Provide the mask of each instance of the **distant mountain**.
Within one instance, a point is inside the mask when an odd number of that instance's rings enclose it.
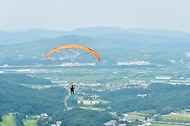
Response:
[[[140,37],[138,36],[149,35],[150,37],[153,36],[157,36],[161,37],[161,36],[165,37],[174,38],[178,38],[189,39],[190,33],[178,31],[164,30],[152,30],[148,29],[132,28],[126,29],[122,28],[108,27],[88,27],[86,28],[79,28],[69,31],[55,31],[45,30],[33,29],[24,31],[14,32],[8,32],[0,31],[0,45],[7,44],[7,45],[20,43],[24,43],[34,41],[45,38],[48,38],[53,39],[59,37],[63,35],[71,35],[88,36],[92,37],[103,36],[116,36],[121,35],[118,37],[124,36],[124,35],[128,37],[131,36],[137,36],[138,39]]]
[[[125,30],[132,33],[138,33],[146,35],[162,36],[169,37],[181,37],[190,36],[190,33],[186,32],[178,31],[170,30],[164,29],[166,30],[156,30],[152,29],[138,28],[129,28]]]
[[[71,31],[66,32],[65,35],[67,34],[71,34],[86,36],[91,36],[95,35],[95,36],[99,35],[112,34],[127,34],[134,33],[146,35],[159,36],[169,37],[172,38],[177,37],[181,37],[190,36],[190,33],[186,32],[170,30],[165,29],[165,30],[148,29],[142,28],[130,28],[124,29],[126,28],[112,27],[88,27],[86,28],[78,28]]]
[[[144,60],[153,63],[157,63],[161,64],[170,62],[167,60],[174,60],[177,62],[181,62],[182,60],[185,62],[189,62],[189,58],[187,56],[187,52],[189,52],[190,40],[189,35],[185,33],[181,36],[176,37],[172,37],[162,36],[158,34],[156,35],[151,35],[145,32],[141,33],[134,33],[130,32],[125,29],[120,30],[119,28],[95,27],[87,28],[76,29],[71,31],[65,32],[59,32],[38,30],[34,30],[16,33],[12,34],[9,39],[12,40],[12,44],[7,45],[5,44],[0,46],[0,65],[7,64],[11,65],[46,64],[60,64],[66,62],[97,62],[97,59],[92,55],[84,51],[75,49],[76,50],[70,50],[60,51],[53,54],[49,59],[50,60],[45,60],[46,54],[52,49],[58,46],[72,43],[84,45],[89,47],[95,50],[100,54],[101,58],[100,65],[105,64],[113,65],[120,61]],[[29,41],[29,39],[32,40],[34,41]]]
[[[44,30],[32,29],[30,30],[18,32],[8,32],[0,31],[0,45],[7,44],[7,45],[21,43],[29,42],[44,38],[56,38],[64,34],[64,32],[62,31],[50,31]]]
[[[85,28],[78,28],[68,32],[65,34],[73,34],[83,36],[95,36],[99,35],[112,34],[127,33],[129,33],[125,30],[119,29],[111,27],[89,27]]]
[[[55,38],[59,37],[63,35],[71,35],[88,36],[93,36],[109,34],[113,34],[126,33],[127,31],[122,30],[114,28],[108,27],[90,27],[86,28],[79,28],[69,31],[55,31],[45,30],[33,29],[24,31],[14,32],[8,32],[0,31],[0,45],[6,44],[10,45],[11,44],[24,43],[33,41],[45,38]]]

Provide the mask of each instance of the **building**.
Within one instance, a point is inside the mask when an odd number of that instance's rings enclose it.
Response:
[[[104,126],[115,126],[116,124],[116,120],[111,120],[105,123],[104,122]]]
[[[117,126],[126,126],[126,124],[120,124]]]
[[[18,72],[16,73],[30,73],[32,71],[29,69],[21,69],[16,71]]]
[[[169,76],[158,76],[157,75],[156,80],[169,80],[173,77]]]

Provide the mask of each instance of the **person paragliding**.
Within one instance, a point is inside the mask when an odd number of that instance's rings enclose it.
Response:
[[[70,88],[71,92],[71,94],[74,94],[74,90],[75,88],[73,84]]]
[[[86,46],[81,45],[77,44],[68,44],[60,46],[59,46],[53,49],[52,49],[47,53],[46,58],[47,60],[49,56],[54,53],[60,50],[69,49],[74,49],[72,48],[76,49],[79,49],[84,50],[92,54],[96,57],[99,62],[100,60],[100,55],[94,50]],[[71,94],[74,94],[74,90],[75,88],[73,84],[70,88]]]

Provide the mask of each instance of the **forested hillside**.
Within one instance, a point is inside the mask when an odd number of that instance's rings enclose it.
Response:
[[[79,125],[84,126],[103,126],[104,123],[110,120],[115,119],[107,112],[101,111],[103,112],[97,111],[88,110],[78,109],[74,109],[74,110],[62,112],[57,113],[53,115],[53,118],[56,118],[58,120],[62,120],[62,125],[60,126],[75,126]]]
[[[8,82],[19,84],[32,85],[48,85],[52,84],[51,80],[49,80],[41,78],[32,77],[24,74],[0,74],[0,79],[5,81]]]
[[[11,80],[10,78],[11,76],[6,75],[7,80],[7,82],[5,78],[1,78],[0,81],[0,116],[4,115],[6,113],[11,112],[9,111],[19,112],[23,114],[33,114],[31,115],[47,112],[48,114],[52,114],[57,111],[61,111],[66,108],[65,107],[63,103],[63,100],[67,94],[67,93],[66,89],[60,87],[42,88],[41,89],[28,87],[29,86],[20,85],[17,81],[26,79],[30,78],[30,83],[26,81],[26,83],[29,84],[36,84],[37,80],[38,80],[37,78],[33,78],[21,75],[15,75],[17,79],[12,78]],[[23,84],[25,81],[22,81]],[[41,83],[41,81],[38,81],[39,82]],[[39,80],[43,80],[41,79],[39,79]]]
[[[144,89],[140,88],[124,89],[118,90],[120,91],[108,92],[110,91],[101,93],[102,98],[111,102],[108,106],[111,106],[115,111],[119,111],[125,113],[133,111],[153,110],[155,110],[155,113],[164,114],[166,114],[172,112],[177,112],[180,110],[187,109],[185,108],[190,108],[190,94],[189,89],[190,91],[190,86],[188,85],[173,85],[163,84],[157,83],[159,84],[151,84],[148,88]],[[143,94],[147,94],[143,97],[141,95]],[[140,94],[139,98],[138,94]]]
[[[1,116],[9,112],[18,112],[24,115],[32,115],[39,114],[45,112],[52,116],[53,120],[48,123],[54,123],[54,121],[61,121],[66,125],[74,124],[79,124],[100,125],[109,120],[113,119],[113,117],[107,113],[114,110],[120,117],[122,113],[126,113],[136,111],[141,111],[152,110],[154,115],[155,113],[163,114],[167,114],[171,112],[178,112],[178,111],[190,108],[190,92],[189,94],[190,86],[188,85],[176,85],[162,84],[158,83],[156,84],[152,84],[147,88],[136,88],[122,89],[117,91],[113,91],[95,92],[91,90],[83,91],[89,94],[96,94],[105,100],[110,102],[106,104],[99,103],[94,105],[94,107],[99,108],[103,108],[106,110],[101,112],[97,111],[89,111],[81,109],[77,109],[76,99],[72,96],[68,102],[68,103],[76,108],[70,111],[63,111],[65,108],[63,100],[67,94],[66,89],[60,87],[42,88],[41,89],[28,87],[27,84],[22,85],[16,81],[1,79],[0,82],[0,112]],[[41,120],[37,122],[42,125],[46,120]],[[22,76],[30,79],[32,85],[32,77]],[[6,79],[11,77],[14,75],[6,75]],[[34,84],[39,80],[34,78]],[[17,80],[19,80],[19,76],[22,77],[19,74]],[[13,77],[12,80],[16,80]]]

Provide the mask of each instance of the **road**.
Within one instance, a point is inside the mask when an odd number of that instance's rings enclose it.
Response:
[[[65,98],[64,102],[67,109],[67,110],[71,110],[72,108],[67,105],[67,100],[70,96],[70,94]]]

